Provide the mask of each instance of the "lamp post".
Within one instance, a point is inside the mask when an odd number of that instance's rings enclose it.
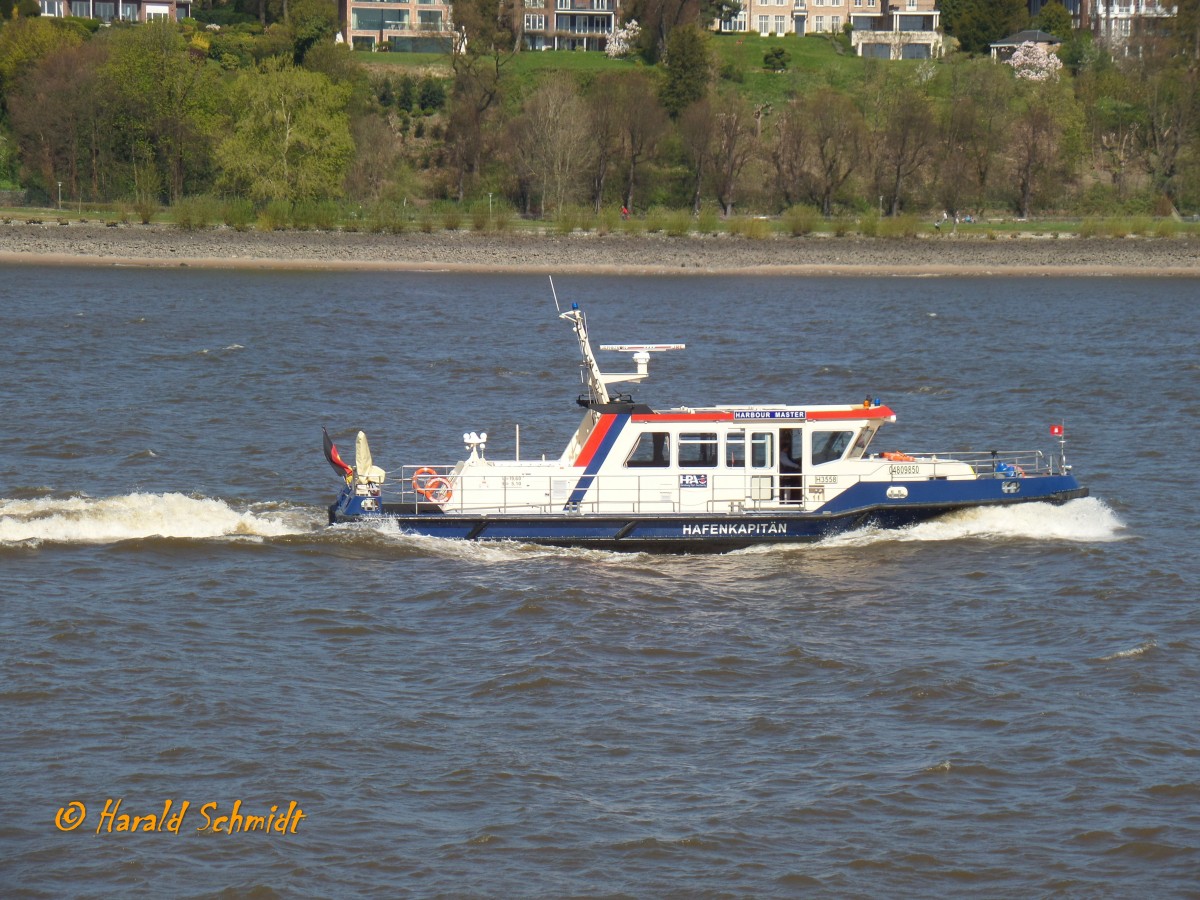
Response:
[[[63,182],[59,181],[57,182],[58,194],[57,206],[60,211],[62,207],[61,193],[62,183]]]

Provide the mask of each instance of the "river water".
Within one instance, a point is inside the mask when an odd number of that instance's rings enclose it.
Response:
[[[542,277],[9,267],[0,270],[3,449],[0,453],[0,894],[7,896],[531,896],[1196,897],[1200,871],[1200,627],[1194,478],[1199,390],[1197,280],[1053,278],[558,278],[558,296],[586,308],[595,342],[684,341],[687,351],[657,356],[638,398],[655,405],[883,399],[900,417],[878,440],[905,451],[1053,448],[1048,425],[1065,421],[1070,461],[1093,496],[1064,505],[966,513],[902,532],[860,531],[822,544],[706,557],[658,557],[416,540],[382,528],[324,527],[337,481],[320,453],[324,424],[347,456],[362,427],[383,467],[458,459],[463,431],[489,431],[492,456],[511,456],[518,423],[522,456],[557,455],[579,419],[577,350]]]

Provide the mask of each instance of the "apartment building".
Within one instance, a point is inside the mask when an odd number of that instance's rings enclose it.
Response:
[[[190,17],[192,6],[191,0],[106,0],[40,0],[41,15],[51,17],[75,17],[95,19],[108,23],[115,21],[143,22],[158,19],[169,19],[177,21]]]
[[[519,10],[522,46],[526,49],[535,50],[551,49],[560,50],[604,50],[618,22],[620,10],[620,0],[522,0],[522,6]]]
[[[1098,38],[1117,45],[1132,36],[1147,30],[1152,31],[1161,28],[1163,20],[1176,15],[1175,5],[1154,0],[1080,0],[1080,27],[1091,31]]]
[[[939,30],[940,16],[936,0],[743,0],[743,7],[737,16],[720,23],[720,30],[728,32],[756,32],[762,36],[775,35],[839,34],[850,25],[852,46],[860,56],[890,59],[931,58],[942,54],[943,41]]]
[[[355,50],[377,50],[386,49],[405,52],[444,52],[450,47],[453,31],[450,0],[338,0],[339,20],[343,23],[344,37]]]

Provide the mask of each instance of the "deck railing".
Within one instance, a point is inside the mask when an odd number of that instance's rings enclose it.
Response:
[[[386,504],[411,512],[439,509],[453,513],[492,512],[499,514],[577,514],[674,513],[721,514],[805,509],[819,506],[825,499],[861,481],[893,482],[961,477],[961,463],[971,466],[976,478],[1014,478],[1051,474],[1054,468],[1045,453],[1024,451],[910,453],[898,459],[874,455],[862,461],[876,464],[874,469],[856,474],[838,473],[835,481],[827,483],[819,465],[800,476],[745,469],[715,469],[692,473],[658,469],[591,476],[555,469],[545,474],[507,471],[503,465],[483,474],[453,475],[454,466],[403,466],[400,482],[383,485],[380,499]],[[585,502],[572,502],[577,490],[586,486]]]

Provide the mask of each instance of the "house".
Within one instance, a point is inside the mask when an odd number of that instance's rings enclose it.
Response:
[[[96,19],[104,22],[121,21],[143,22],[156,19],[169,19],[178,21],[191,16],[192,4],[190,0],[116,0],[40,0],[41,15],[51,17],[74,17]]]
[[[743,7],[737,16],[720,23],[720,30],[735,32],[753,31],[763,35],[840,34],[849,25],[852,47],[859,56],[889,59],[917,59],[941,56],[943,40],[940,30],[940,14],[936,0],[743,0]]]
[[[1011,58],[1018,48],[1027,42],[1048,50],[1053,51],[1063,42],[1055,36],[1039,30],[1024,30],[990,44],[991,58],[997,61],[1005,61]]]
[[[404,52],[446,52],[454,36],[450,0],[338,0],[338,12],[346,40],[356,50],[374,50],[387,49]]]
[[[517,9],[522,45],[525,49],[538,50],[548,49],[563,50],[604,50],[618,23],[621,8],[620,0],[522,0],[522,6]]]
[[[1091,31],[1095,37],[1113,44],[1120,44],[1133,35],[1159,27],[1164,20],[1176,15],[1175,5],[1154,0],[1080,0],[1080,27]]]

